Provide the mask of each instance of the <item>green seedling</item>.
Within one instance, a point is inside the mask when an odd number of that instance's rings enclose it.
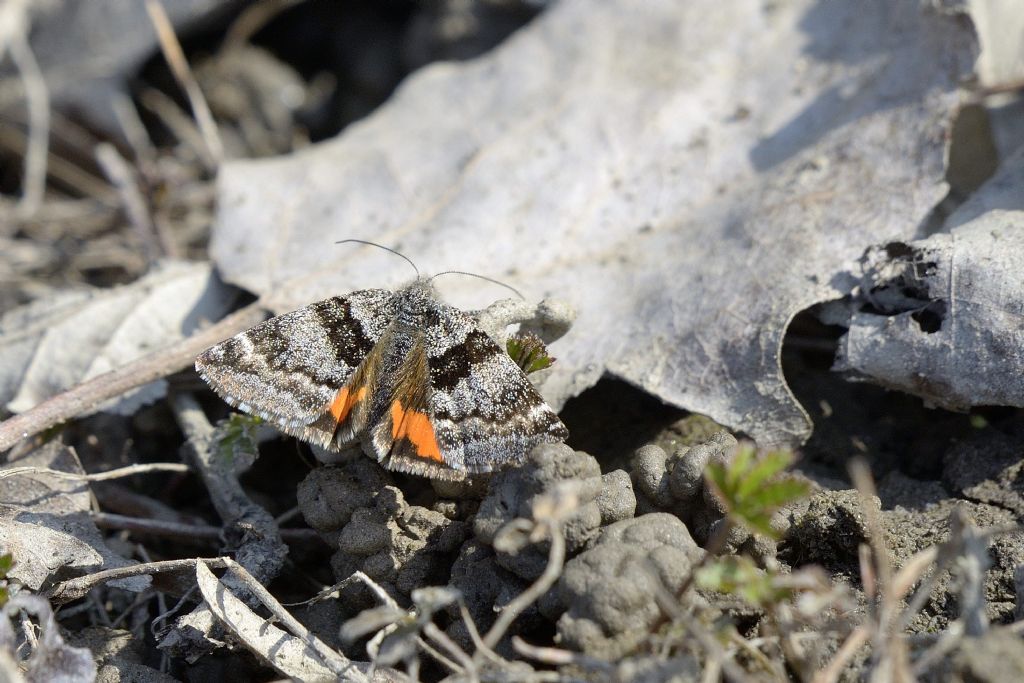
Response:
[[[777,534],[770,524],[771,517],[780,507],[806,496],[809,490],[808,483],[789,477],[778,476],[794,461],[793,453],[786,451],[771,451],[758,458],[752,444],[741,444],[729,464],[709,463],[705,475],[707,480],[725,504],[730,523],[742,525],[751,531],[776,539]]]
[[[556,359],[548,355],[547,349],[543,342],[536,334],[526,332],[510,336],[506,343],[506,348],[509,355],[527,375],[550,367]]]

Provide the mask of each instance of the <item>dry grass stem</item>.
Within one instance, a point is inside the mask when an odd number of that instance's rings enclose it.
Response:
[[[108,143],[102,143],[96,146],[96,158],[107,177],[117,190],[120,197],[123,210],[135,232],[148,261],[153,263],[166,252],[158,236],[148,204],[140,191],[135,171],[119,153],[114,146]]]
[[[179,85],[185,92],[202,135],[205,146],[204,160],[210,170],[215,171],[224,159],[224,149],[211,111],[192,73],[170,21],[162,5],[158,0],[147,0],[146,7],[155,30],[164,56]]]
[[[42,72],[29,43],[31,1],[26,0],[7,0],[0,8],[0,54],[9,53],[17,71],[24,91],[29,121],[28,143],[24,158],[24,172],[22,186],[22,195],[18,205],[18,213],[21,218],[28,218],[35,214],[41,206],[45,190],[46,170],[50,131],[50,111],[49,92]]]

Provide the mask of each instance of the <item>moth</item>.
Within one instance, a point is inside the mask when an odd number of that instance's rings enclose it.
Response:
[[[553,409],[547,405],[521,368],[480,327],[474,317],[438,300],[430,279],[418,276],[402,290],[369,289],[329,298],[269,320],[204,351],[196,360],[196,370],[225,401],[241,410],[262,417],[283,431],[330,450],[341,450],[359,441],[364,451],[388,469],[439,479],[456,480],[521,462],[537,443],[565,441],[569,432]]]

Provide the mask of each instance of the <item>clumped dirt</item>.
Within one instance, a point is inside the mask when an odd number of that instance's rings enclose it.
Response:
[[[1024,645],[1019,634],[1021,569],[1024,565],[1024,490],[1020,475],[1024,412],[994,407],[963,414],[929,408],[913,397],[845,379],[829,371],[841,330],[821,324],[812,309],[792,323],[782,357],[786,379],[817,425],[791,471],[810,485],[810,495],[779,508],[771,520],[777,539],[733,527],[715,549],[723,556],[749,558],[754,577],[792,577],[784,597],[769,601],[694,585],[694,576],[730,512],[703,476],[708,463],[728,465],[743,435],[730,433],[703,416],[686,414],[611,376],[569,401],[560,414],[572,433],[567,443],[537,448],[524,466],[466,482],[435,482],[387,471],[357,452],[331,465],[320,464],[310,447],[264,427],[241,427],[221,479],[240,482],[241,501],[191,473],[175,472],[91,482],[91,515],[112,551],[139,562],[245,554],[259,534],[277,535],[279,571],[257,579],[327,646],[360,663],[376,654],[389,681],[413,670],[426,681],[473,669],[481,679],[525,679],[683,681],[707,680],[709,669],[730,680],[856,680],[879,673],[881,653],[903,648],[922,680],[1000,681],[1024,679]],[[430,61],[479,55],[536,14],[537,3],[454,3],[301,3],[269,19],[239,54],[211,59],[238,17],[229,13],[180,36],[230,151],[250,156],[281,154],[333,135],[383,102],[406,74]],[[0,314],[69,287],[121,285],[141,277],[161,255],[203,260],[214,207],[214,175],[183,137],[171,107],[186,103],[162,57],[155,52],[131,84],[148,144],[142,147],[81,123],[64,110],[50,122],[58,168],[36,215],[20,219],[6,197],[0,227]],[[165,638],[202,607],[193,571],[177,571],[137,593],[101,581],[83,596],[54,607],[65,646],[91,652],[99,679],[149,681],[274,678],[268,655],[218,627],[168,649]],[[127,416],[100,413],[43,436],[72,446],[85,472],[180,459],[197,441],[177,396],[190,395],[214,425],[230,413],[189,369],[171,376],[171,396]],[[89,150],[99,143],[115,146],[133,173],[151,222],[132,221]],[[44,619],[14,616],[25,631],[0,634],[8,656],[46,630]],[[4,192],[17,196],[20,157],[8,144],[3,150]],[[848,464],[856,458],[867,464],[876,491],[853,485]],[[289,110],[271,96],[286,87],[298,89],[303,105]],[[29,592],[44,595],[79,572],[71,568]],[[30,442],[11,451],[9,466],[33,450]],[[516,620],[501,625],[501,609],[516,606]],[[471,19],[472,31],[441,30]],[[449,586],[458,593],[427,593],[430,586]],[[867,644],[839,657],[842,644]],[[2,126],[25,131],[16,115]],[[379,622],[362,630],[369,609]],[[342,638],[342,624],[359,635]]]

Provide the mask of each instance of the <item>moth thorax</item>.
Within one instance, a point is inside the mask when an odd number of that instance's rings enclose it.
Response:
[[[401,304],[398,311],[397,317],[400,322],[415,326],[419,326],[422,322],[433,301],[433,293],[430,284],[425,280],[421,279],[406,288],[401,295]]]

